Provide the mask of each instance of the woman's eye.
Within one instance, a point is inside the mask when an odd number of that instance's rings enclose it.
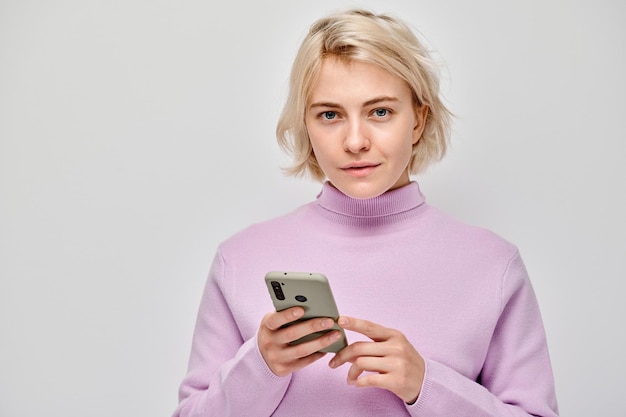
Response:
[[[326,120],[331,120],[335,119],[337,115],[336,112],[332,111],[326,111],[322,113],[322,117]]]
[[[384,117],[388,115],[388,109],[381,108],[383,109],[376,109],[374,112],[374,114],[378,117]]]

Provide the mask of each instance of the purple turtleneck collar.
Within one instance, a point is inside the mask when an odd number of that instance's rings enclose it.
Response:
[[[416,209],[424,203],[425,199],[419,188],[417,182],[412,182],[405,186],[386,192],[379,196],[367,199],[355,199],[344,194],[329,183],[325,181],[321,192],[317,198],[317,202],[321,208],[325,209],[327,216],[334,220],[345,224],[370,225],[375,225],[389,222],[394,223],[405,218],[409,211]]]

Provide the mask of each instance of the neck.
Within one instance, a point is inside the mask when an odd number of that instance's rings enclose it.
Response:
[[[326,216],[332,220],[344,224],[349,224],[361,226],[371,226],[389,223],[394,223],[403,218],[409,212],[422,205],[425,201],[417,183],[413,181],[407,185],[386,192],[379,196],[367,199],[357,199],[347,196],[327,182],[323,186],[322,191],[318,197],[317,203],[326,212]]]

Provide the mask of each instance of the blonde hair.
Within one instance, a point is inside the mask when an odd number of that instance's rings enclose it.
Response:
[[[413,98],[416,106],[427,106],[428,110],[425,128],[421,138],[413,147],[409,170],[413,174],[423,171],[429,164],[442,158],[445,154],[449,139],[450,123],[452,115],[439,98],[439,77],[437,67],[425,48],[405,23],[387,15],[377,15],[367,11],[355,9],[323,18],[314,23],[303,41],[297,54],[291,72],[288,97],[276,128],[277,139],[282,149],[292,156],[293,164],[285,170],[292,175],[303,175],[307,172],[320,181],[326,178],[318,163],[311,146],[305,121],[305,112],[312,88],[317,79],[323,60],[331,56],[346,61],[357,61],[375,64],[406,82],[413,93]]]

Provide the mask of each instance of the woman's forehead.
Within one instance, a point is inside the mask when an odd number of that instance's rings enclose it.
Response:
[[[349,61],[332,58],[328,58],[323,61],[317,78],[311,89],[309,97],[309,104],[321,101],[339,102],[344,101],[358,101],[363,103],[383,97],[393,100],[403,101],[407,98],[412,97],[410,89],[403,80],[375,64],[361,61]]]

